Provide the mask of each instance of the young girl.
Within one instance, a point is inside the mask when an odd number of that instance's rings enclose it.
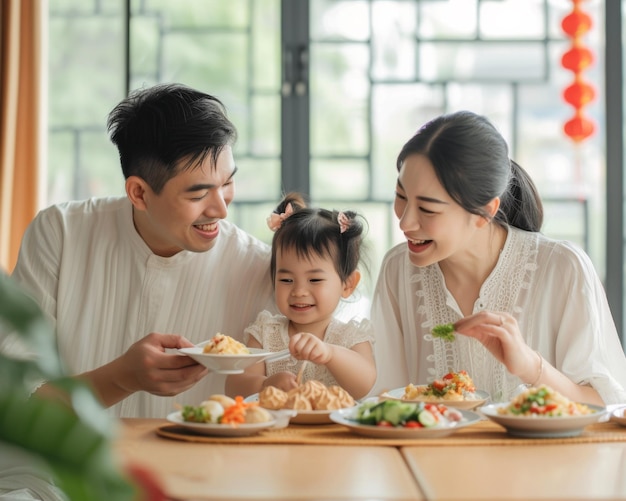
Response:
[[[276,305],[282,315],[273,315],[267,311],[261,312],[254,323],[245,330],[244,339],[249,347],[261,348],[274,352],[288,348],[297,363],[290,359],[253,365],[242,374],[228,376],[226,383],[226,392],[231,395],[251,395],[270,385],[288,391],[296,387],[296,375],[305,363],[302,380],[317,380],[327,385],[340,385],[356,399],[366,396],[375,382],[376,372],[372,349],[373,337],[369,321],[365,320],[344,323],[333,317],[340,300],[351,296],[360,280],[359,266],[363,236],[363,225],[355,213],[308,208],[299,194],[288,194],[268,220],[269,227],[275,231],[272,244],[271,275],[274,284]]]
[[[536,188],[526,172],[509,158],[506,142],[488,119],[470,112],[458,112],[436,118],[421,128],[403,147],[397,159],[398,173],[394,208],[406,240],[389,251],[383,261],[372,304],[372,325],[381,338],[375,345],[379,379],[374,390],[428,382],[452,370],[467,370],[478,388],[489,391],[494,401],[506,401],[523,385],[547,384],[573,401],[612,404],[626,401],[626,361],[601,283],[587,254],[569,242],[552,240],[540,233],[543,214]],[[431,335],[432,327],[453,322],[457,334],[452,342]]]

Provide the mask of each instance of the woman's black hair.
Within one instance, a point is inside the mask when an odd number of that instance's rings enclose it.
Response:
[[[490,217],[484,210],[484,206],[496,197],[501,199],[500,207],[493,219],[499,224],[512,226],[528,231],[540,231],[543,221],[543,206],[536,187],[526,171],[509,157],[507,144],[502,136],[487,118],[468,111],[461,111],[437,117],[420,128],[417,132],[403,147],[397,158],[398,172],[409,155],[420,154],[429,159],[441,184],[454,201],[470,213]]]
[[[225,107],[219,99],[181,84],[169,83],[135,91],[115,107],[109,114],[108,125],[111,141],[117,146],[124,178],[135,175],[144,179],[155,193],[160,193],[167,181],[183,170],[200,165],[209,154],[215,167],[219,155],[225,146],[234,144],[237,137],[236,128],[227,117]]]
[[[308,207],[303,196],[297,193],[288,193],[274,211],[275,215],[286,213],[287,206],[291,205],[293,212],[282,219],[280,226],[275,232],[272,242],[271,265],[271,277],[275,281],[276,271],[276,257],[278,250],[294,249],[299,257],[309,258],[314,255],[322,257],[329,257],[333,260],[334,266],[342,282],[346,281],[351,274],[356,270],[360,263],[364,229],[363,218],[353,211],[342,211],[347,219],[342,232],[342,225],[339,219],[340,211]]]

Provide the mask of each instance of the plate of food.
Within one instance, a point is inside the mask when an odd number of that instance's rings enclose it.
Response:
[[[346,426],[353,432],[360,435],[376,438],[424,439],[445,437],[460,429],[471,425],[482,420],[481,416],[474,412],[445,406],[447,405],[421,402],[405,402],[398,400],[376,400],[365,402],[350,409],[343,409],[332,412],[330,417],[333,422]]]
[[[177,349],[177,353],[188,356],[207,367],[214,372],[225,374],[242,374],[246,368],[256,363],[263,361],[276,361],[290,356],[289,350],[285,350],[278,352],[270,352],[265,350],[248,347],[231,337],[218,333],[211,339],[193,347]]]
[[[225,395],[217,394],[211,396],[197,406],[187,405],[180,410],[169,414],[166,419],[172,423],[183,427],[189,431],[204,435],[233,437],[253,435],[263,430],[274,427],[280,427],[279,420],[274,414],[262,408],[256,403],[248,403],[240,396],[234,399]]]
[[[458,371],[449,373],[431,383],[427,384],[415,385],[411,383],[405,387],[399,388],[385,392],[380,395],[381,399],[399,400],[409,402],[420,402],[440,403],[460,409],[471,410],[476,408],[484,404],[489,400],[490,396],[488,392],[476,389],[472,380],[466,371]]]
[[[333,422],[330,417],[332,412],[336,410],[355,406],[356,402],[347,391],[338,386],[327,386],[317,380],[310,380],[287,392],[283,391],[273,386],[267,386],[259,393],[251,395],[244,400],[248,402],[258,402],[261,407],[270,410],[278,410],[289,409],[296,413],[289,421],[294,424],[329,424]]]
[[[486,417],[504,427],[510,435],[521,437],[538,438],[554,438],[579,436],[583,431],[584,427],[602,420],[607,415],[606,407],[572,401],[545,385],[534,388],[530,388],[518,395],[509,402],[490,404],[477,409]]]
[[[173,423],[181,426],[189,430],[203,435],[233,437],[239,437],[252,435],[269,428],[271,428],[277,423],[274,419],[265,422],[234,424],[204,423],[190,422],[185,420],[181,411],[171,413],[167,416],[167,420]]]

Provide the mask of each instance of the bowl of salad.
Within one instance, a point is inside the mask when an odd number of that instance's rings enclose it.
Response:
[[[510,402],[491,404],[477,409],[486,417],[504,427],[510,435],[522,437],[540,438],[561,437],[571,437],[581,435],[585,426],[599,421],[607,415],[606,407],[572,401],[546,385],[541,386],[528,389],[513,398]]]

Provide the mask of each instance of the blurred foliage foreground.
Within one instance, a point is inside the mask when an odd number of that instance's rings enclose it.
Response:
[[[56,347],[54,332],[38,305],[15,284],[11,278],[0,274],[0,334],[20,337],[19,341],[35,355],[27,358],[17,358],[0,354],[0,449],[4,441],[8,450],[17,448],[32,455],[34,464],[43,462],[57,487],[71,500],[118,501],[146,499],[146,491],[140,488],[138,479],[133,480],[132,468],[123,472],[113,459],[112,440],[119,423],[106,412],[89,388],[83,383],[66,375]],[[33,381],[47,381],[67,395],[67,402],[31,395]]]

